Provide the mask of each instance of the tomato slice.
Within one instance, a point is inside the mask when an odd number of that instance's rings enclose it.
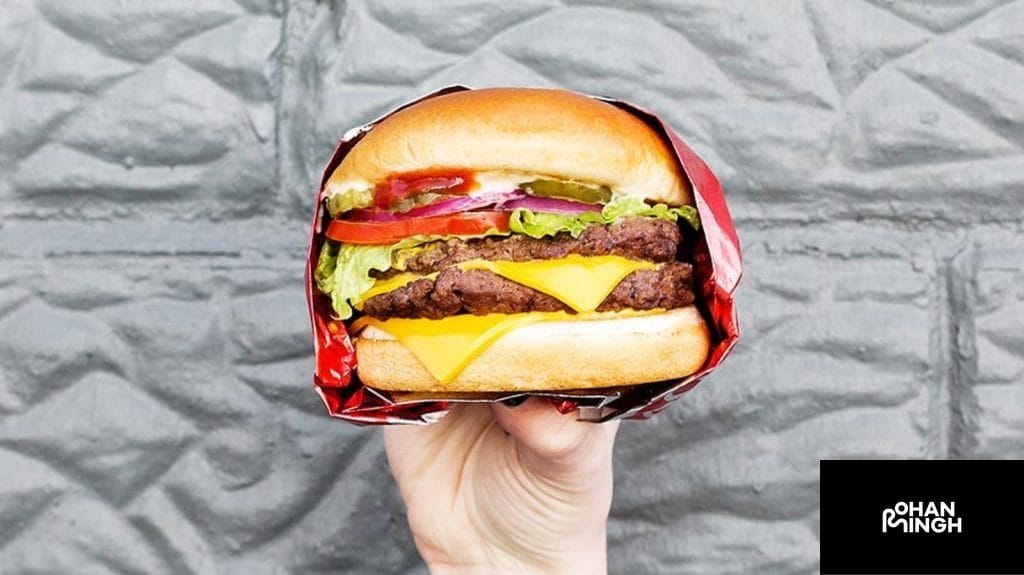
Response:
[[[384,244],[393,243],[410,236],[423,235],[479,235],[491,230],[505,232],[509,230],[510,212],[489,211],[465,212],[450,215],[379,222],[360,222],[341,220],[332,220],[325,233],[328,238],[336,241],[354,244]]]
[[[389,177],[386,181],[377,185],[374,191],[374,204],[379,209],[390,209],[404,200],[425,192],[433,192],[454,195],[467,193],[472,189],[474,182],[473,172],[464,170],[425,170],[421,171],[405,173]]]

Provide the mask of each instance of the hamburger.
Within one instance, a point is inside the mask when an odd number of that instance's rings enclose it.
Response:
[[[502,392],[606,388],[677,379],[694,373],[705,364],[710,346],[709,328],[696,304],[691,250],[699,224],[691,189],[666,138],[634,115],[609,103],[570,92],[546,89],[494,88],[450,93],[423,100],[386,117],[356,143],[329,176],[321,193],[324,210],[314,282],[330,300],[335,320],[344,322],[353,339],[358,377],[363,384],[380,390],[430,392]]]

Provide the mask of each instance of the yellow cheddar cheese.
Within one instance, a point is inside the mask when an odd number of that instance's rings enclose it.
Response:
[[[520,262],[473,260],[459,264],[460,269],[485,269],[520,284],[554,297],[578,312],[594,311],[626,276],[638,270],[654,269],[657,265],[651,262],[632,260],[618,256],[589,256],[570,255],[564,258],[549,260],[537,260]]]

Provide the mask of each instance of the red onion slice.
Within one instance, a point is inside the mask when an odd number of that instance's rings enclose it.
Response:
[[[431,204],[417,207],[401,214],[400,217],[429,217],[457,213],[490,206],[503,204],[503,203],[527,197],[525,191],[517,189],[505,191],[490,191],[475,195],[460,196],[435,202]]]
[[[368,209],[354,209],[347,212],[348,218],[355,221],[384,222],[445,215],[493,206],[497,210],[510,211],[521,208],[536,212],[553,213],[568,215],[576,215],[589,212],[601,212],[602,206],[598,204],[590,204],[565,199],[529,196],[521,189],[506,191],[492,191],[476,195],[458,196],[414,208],[406,212],[396,214],[386,210]]]
[[[525,197],[525,198],[504,202],[498,206],[499,209],[512,211],[519,208],[523,208],[535,212],[555,213],[569,215],[575,215],[588,212],[601,212],[602,206],[598,204],[590,204],[569,200],[543,197]]]
[[[349,218],[356,221],[379,222],[438,216],[464,212],[476,209],[498,205],[528,197],[525,192],[519,189],[504,191],[491,191],[473,195],[452,197],[414,208],[402,213],[393,213],[387,210],[367,209],[354,209],[347,212]]]

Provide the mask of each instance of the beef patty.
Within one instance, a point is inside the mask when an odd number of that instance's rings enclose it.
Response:
[[[486,270],[462,270],[454,266],[441,271],[435,279],[420,279],[398,289],[370,298],[363,303],[362,311],[368,315],[382,320],[393,317],[438,319],[460,313],[483,315],[491,313],[519,313],[535,311],[573,311],[556,298],[517,283]],[[659,308],[670,309],[688,306],[694,302],[692,274],[692,265],[680,262],[671,262],[652,270],[640,270],[627,275],[598,307],[597,311],[614,311],[624,309],[646,310]]]
[[[404,261],[405,271],[426,274],[441,270],[462,262],[477,259],[496,261],[523,261],[539,259],[557,259],[573,254],[584,256],[615,255],[631,259],[658,262],[674,261],[681,239],[681,233],[676,223],[664,219],[638,217],[625,219],[614,225],[592,225],[585,229],[577,239],[566,233],[538,239],[518,234],[505,237],[491,237],[469,240],[451,239],[430,244]],[[376,272],[374,277],[389,277],[401,272],[393,269],[386,272]]]

